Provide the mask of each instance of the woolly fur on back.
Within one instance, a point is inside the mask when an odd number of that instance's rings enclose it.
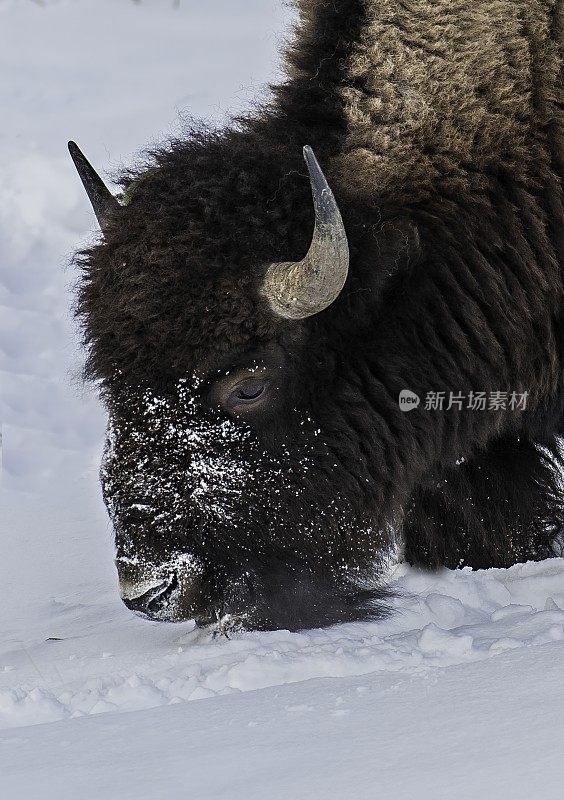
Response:
[[[562,131],[563,127],[561,53],[563,38],[563,6],[558,0],[408,0],[374,0],[363,3],[364,17],[359,36],[348,59],[339,93],[344,105],[347,130],[339,160],[340,173],[360,176],[358,188],[371,195],[376,189],[380,197],[398,197],[398,191],[411,200],[436,189],[454,192],[480,187],[480,173],[493,167],[511,170],[533,182],[549,165],[550,157],[562,156]],[[319,14],[328,3],[302,2],[305,15]]]

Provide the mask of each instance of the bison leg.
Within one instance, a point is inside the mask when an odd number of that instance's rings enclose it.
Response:
[[[484,451],[469,461],[440,473],[414,496],[404,521],[405,560],[410,563],[432,568],[469,566],[473,568],[506,567],[518,562],[541,559],[559,554],[557,541],[564,528],[564,502],[562,494],[561,457],[558,452],[556,440],[540,445],[524,436],[499,438]]]

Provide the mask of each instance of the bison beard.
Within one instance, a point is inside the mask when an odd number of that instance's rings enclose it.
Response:
[[[100,382],[111,420],[101,482],[114,526],[121,591],[127,606],[156,619],[216,621],[253,628],[300,628],[376,616],[388,607],[385,579],[389,563],[400,557],[429,568],[502,566],[552,555],[564,520],[557,437],[564,429],[562,275],[564,208],[562,189],[562,111],[559,45],[563,37],[561,1],[449,0],[405,5],[394,0],[300,0],[301,24],[287,58],[288,81],[274,88],[272,104],[222,132],[198,129],[150,154],[146,168],[124,176],[122,203],[113,198],[77,148],[70,148],[105,235],[102,242],[76,256],[81,269],[77,308],[88,353],[86,376]],[[406,389],[416,393],[528,392],[527,410],[426,410],[424,402],[406,415],[398,406],[398,394]],[[304,170],[301,149],[312,144],[339,205],[308,149]]]

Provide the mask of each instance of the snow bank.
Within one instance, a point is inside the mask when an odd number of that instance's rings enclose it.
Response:
[[[561,800],[564,777],[561,734],[564,697],[561,643],[528,649],[526,658],[515,650],[486,662],[455,667],[445,672],[412,675],[377,673],[359,678],[315,679],[278,689],[268,689],[126,714],[109,714],[6,732],[0,739],[0,766],[5,795],[53,800],[63,797],[168,800],[265,800],[350,800],[441,800],[454,797],[458,800]]]
[[[188,625],[155,624],[133,617],[117,603],[111,574],[101,588],[74,570],[70,596],[32,602],[36,617],[32,624],[24,613],[25,632],[22,628],[0,646],[0,729],[113,711],[130,711],[321,678],[372,675],[379,673],[436,674],[455,665],[487,661],[508,650],[520,650],[540,644],[564,643],[564,558],[545,562],[518,565],[508,570],[447,571],[434,575],[400,565],[391,579],[398,595],[393,614],[384,622],[350,624],[300,633],[278,632],[232,634],[231,638],[214,638],[208,630],[197,630]],[[65,515],[59,514],[59,527]]]

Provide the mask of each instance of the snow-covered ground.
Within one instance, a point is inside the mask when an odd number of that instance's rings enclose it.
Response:
[[[98,167],[109,170],[131,159],[146,144],[179,128],[178,112],[220,121],[246,104],[277,72],[277,48],[293,14],[277,0],[181,0],[178,9],[171,0],[0,0],[0,376],[2,393],[3,453],[0,523],[0,799],[96,798],[260,800],[264,798],[436,800],[563,800],[564,791],[564,559],[475,573],[464,570],[431,575],[399,567],[392,578],[399,591],[395,614],[385,622],[337,626],[329,630],[238,634],[227,640],[185,626],[150,623],[133,617],[118,601],[112,558],[111,532],[99,496],[96,471],[104,422],[97,400],[79,382],[80,357],[69,313],[72,271],[66,267],[73,247],[93,233],[94,220],[66,152],[66,139],[75,138]]]

